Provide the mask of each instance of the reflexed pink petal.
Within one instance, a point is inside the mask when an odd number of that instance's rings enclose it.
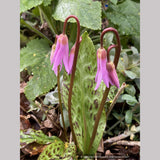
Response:
[[[74,59],[74,54],[75,53],[71,53],[69,59],[69,74],[71,74],[72,70],[73,63]],[[72,48],[73,49],[72,47],[71,52],[72,52]]]
[[[58,67],[55,68],[52,68],[52,71],[53,69],[57,77],[58,71]],[[60,72],[62,68],[62,60],[60,64],[59,63],[60,67],[60,71],[59,69]]]
[[[97,79],[97,83],[95,89],[96,90],[97,90],[102,80],[102,73],[103,72],[99,71],[97,76],[98,78]]]
[[[119,82],[119,80],[116,72],[115,69],[110,73],[110,80],[118,89],[120,87]]]
[[[98,58],[98,50],[97,52],[97,74],[96,72],[95,82],[97,82],[98,75],[100,68],[100,58]]]
[[[58,51],[60,47],[60,45],[58,41],[57,42],[56,46],[53,57],[51,61],[51,63],[52,65],[55,60],[56,55],[57,56]]]
[[[55,54],[56,44],[53,44],[52,47],[50,57],[51,66],[53,63],[53,58]]]
[[[104,82],[107,87],[108,89],[109,87],[109,79],[110,81],[108,74],[108,72],[106,70],[104,74],[103,72],[102,78]]]
[[[75,43],[71,49],[69,59],[69,74],[71,74],[73,65],[74,58],[75,50]],[[82,40],[82,37],[80,36],[79,44]]]
[[[106,69],[106,64],[107,60],[106,58],[107,54],[105,49],[103,48],[99,48],[97,51],[97,71],[96,75],[95,80],[97,83],[95,89],[96,90],[97,90],[102,80],[103,80],[106,86],[109,87],[109,80],[108,73]]]
[[[58,66],[61,64],[62,64],[63,54],[62,54],[64,50],[64,49],[62,46],[58,51],[56,56],[55,59],[54,64],[52,70],[56,71]],[[57,75],[56,72],[55,74]]]
[[[115,85],[118,89],[120,85],[119,84],[119,80],[116,72],[115,67],[113,63],[114,62],[110,62],[108,63],[107,64],[107,68],[108,72],[111,85]]]
[[[105,75],[106,71],[106,59],[101,59],[100,62],[100,70],[102,71],[102,75],[104,73]]]
[[[69,68],[68,63],[69,53],[69,49],[68,44],[64,46],[62,47],[64,47],[63,58],[63,62],[66,70],[69,75]]]
[[[52,66],[53,62],[54,50],[53,49],[51,50],[50,59],[51,64]]]
[[[53,69],[55,73],[57,76],[57,69],[60,64],[60,71],[62,68],[62,60],[63,62],[66,70],[69,74],[68,58],[69,54],[68,37],[66,35],[60,34],[61,35],[56,35],[56,39],[57,39],[55,51],[52,49],[50,58],[51,62],[52,65],[53,63],[53,66],[52,71]]]

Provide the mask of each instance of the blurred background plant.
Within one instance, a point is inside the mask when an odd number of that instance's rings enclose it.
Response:
[[[107,124],[103,136],[104,141],[110,137],[115,137],[122,134],[127,131],[131,133],[125,140],[139,141],[140,139],[139,130],[136,128],[140,126],[140,0],[104,0],[100,1],[84,0],[29,0],[20,0],[20,45],[21,49],[20,54],[20,70],[21,90],[20,94],[21,118],[21,145],[21,159],[27,159],[27,155],[32,155],[33,160],[38,158],[37,157],[48,144],[55,141],[54,135],[61,138],[57,140],[62,145],[67,145],[60,141],[63,140],[61,116],[58,107],[57,81],[56,77],[53,73],[52,68],[49,61],[51,46],[54,42],[56,34],[60,34],[63,29],[63,23],[66,17],[71,14],[75,15],[79,18],[81,26],[81,35],[86,32],[87,32],[94,45],[95,49],[100,48],[100,34],[104,28],[113,27],[118,30],[120,36],[121,46],[121,54],[117,69],[118,76],[120,81],[120,86],[124,81],[127,85],[119,97],[107,121]],[[67,29],[66,32],[69,38],[69,48],[71,49],[75,41],[77,29],[75,21],[71,19],[67,25]],[[29,135],[32,140],[34,133],[36,136],[36,130],[41,130],[44,132],[39,135],[44,139],[45,134],[54,138],[49,139],[45,139],[49,141],[30,141],[28,137]],[[105,106],[106,112],[108,107],[112,102],[118,90],[115,86],[112,86]],[[110,45],[116,43],[112,33],[107,33],[104,37],[104,47],[107,49]],[[64,112],[66,125],[69,133],[69,126],[68,115],[64,106]],[[103,151],[104,155],[106,151],[106,147],[111,147],[109,151],[112,151],[112,147],[104,142]],[[64,159],[67,152],[65,147],[56,153],[64,153]],[[139,156],[139,150],[136,152],[128,152],[130,155]],[[113,60],[115,50],[113,48],[110,53],[111,60]],[[61,75],[61,85],[63,82],[63,69]],[[71,147],[74,153],[74,148],[71,144]],[[34,147],[39,148],[34,151]],[[101,148],[98,152],[102,152]]]

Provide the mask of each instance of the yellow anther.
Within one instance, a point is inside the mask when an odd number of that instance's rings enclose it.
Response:
[[[68,144],[70,143],[66,142],[65,143],[65,149],[68,148]]]
[[[33,146],[33,150],[36,150],[38,148],[34,147]]]
[[[33,54],[34,58],[36,55],[37,54]]]

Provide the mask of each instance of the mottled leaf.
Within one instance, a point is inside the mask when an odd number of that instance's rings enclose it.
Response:
[[[95,81],[95,77],[97,68],[96,59],[96,52],[93,44],[91,40],[88,36],[87,32],[85,32],[82,36],[82,41],[80,45],[80,48],[77,63],[75,76],[73,88],[72,101],[72,116],[73,126],[80,150],[85,154],[89,145],[95,121],[95,117],[97,113],[100,102],[102,98],[103,92],[103,84],[101,84],[99,88],[95,93],[94,89],[96,84]],[[96,137],[91,150],[91,154],[94,154],[96,152],[103,134],[103,132],[105,128],[106,120],[105,111],[103,110],[100,121],[97,131]],[[67,108],[68,105],[68,90],[70,81],[70,77],[66,74],[64,74],[64,81],[62,89],[63,91],[63,97],[64,103]]]
[[[49,137],[46,135],[40,130],[35,130],[30,128],[30,129],[25,130],[21,130],[20,133],[20,139],[21,147],[25,146],[27,144],[31,144],[29,143],[35,142],[39,144],[48,144],[53,142],[59,138],[55,136]]]
[[[67,143],[65,143],[59,139],[60,140],[55,140],[54,143],[51,144],[46,147],[43,151],[38,158],[38,160],[45,160],[43,159],[49,160],[53,159],[57,160],[60,159],[67,160],[76,159],[76,146],[72,143],[70,143],[70,144],[66,142]]]

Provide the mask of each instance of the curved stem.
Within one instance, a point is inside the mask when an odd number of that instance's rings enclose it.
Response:
[[[70,83],[69,93],[68,100],[68,111],[70,126],[72,132],[73,138],[74,141],[76,146],[77,146],[77,142],[74,130],[73,129],[72,119],[71,112],[71,105],[72,91],[74,79],[75,76],[76,66],[78,54],[80,43],[80,25],[79,21],[77,17],[73,15],[71,15],[67,17],[64,23],[63,32],[64,35],[65,33],[65,31],[68,19],[73,18],[76,20],[77,24],[77,36],[75,46],[75,53],[74,58],[72,71]]]
[[[64,130],[65,138],[67,141],[67,134],[65,125],[64,121],[64,117],[63,112],[61,99],[60,86],[60,78],[59,67],[61,66],[58,66],[58,73],[57,77],[58,91],[59,103],[61,115],[62,117],[63,128]]]
[[[117,42],[116,53],[114,59],[114,64],[116,69],[118,63],[121,50],[121,47],[119,35],[116,29],[115,29],[111,27],[109,28],[104,29],[102,33],[101,34],[100,42],[101,44],[101,48],[103,48],[103,37],[105,33],[110,32],[114,32],[114,33],[116,37]]]
[[[109,28],[104,29],[102,33],[101,34],[100,40],[101,46],[102,49],[103,47],[103,37],[105,33],[110,32],[110,31],[115,33],[117,41],[117,45],[112,45],[108,48],[107,53],[108,51],[108,55],[107,57],[109,61],[109,52],[112,48],[116,48],[116,53],[114,58],[114,62],[115,68],[116,69],[118,62],[120,54],[121,49],[119,36],[117,30],[111,27]],[[108,89],[107,86],[103,95],[103,98],[102,98],[100,106],[98,112],[96,116],[96,118],[93,130],[92,135],[89,146],[87,152],[89,153],[93,143],[96,135],[99,122],[99,121],[101,117],[102,112],[106,101],[107,97],[108,96],[111,85],[110,84]]]
[[[116,45],[112,45],[108,47],[107,52],[107,62],[111,62],[110,61],[109,53],[112,48],[116,48],[118,46]]]

